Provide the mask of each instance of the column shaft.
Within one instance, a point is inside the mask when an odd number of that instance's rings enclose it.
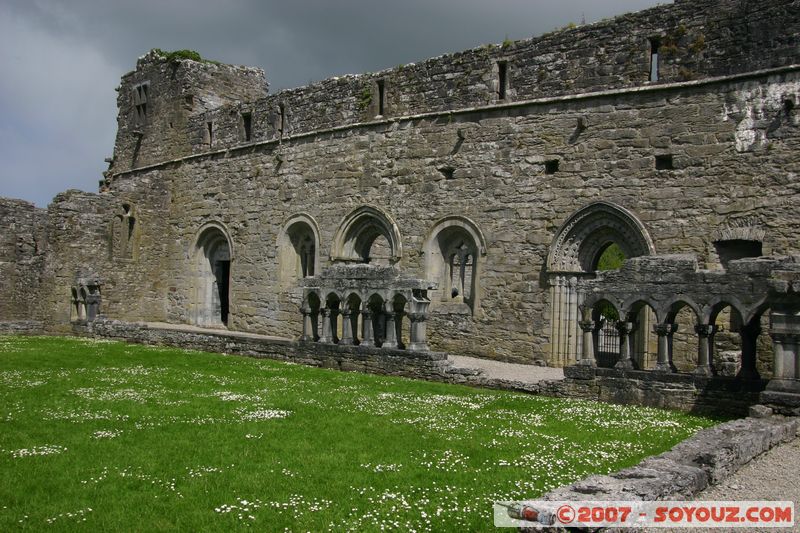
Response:
[[[634,365],[632,359],[631,360],[629,335],[633,329],[633,323],[629,322],[618,322],[616,326],[619,333],[620,360],[616,363],[615,368],[629,370],[634,369]]]
[[[581,359],[578,362],[579,365],[596,367],[596,362],[594,352],[594,336],[595,324],[593,320],[579,322],[579,325],[583,332],[582,349]]]
[[[368,309],[364,309],[361,311],[362,321],[362,338],[360,344],[362,346],[375,346],[372,324],[372,313]]]
[[[340,312],[342,319],[342,337],[339,342],[339,344],[344,345],[350,345],[354,344],[352,333],[351,318],[351,311],[347,309]]]
[[[331,314],[329,308],[325,307],[320,309],[320,315],[322,318],[322,333],[319,339],[319,343],[333,343],[333,337],[331,333]]]
[[[385,339],[381,346],[384,348],[389,348],[396,349],[398,346],[396,338],[395,319],[395,314],[393,310],[391,311],[386,311],[385,314],[386,319],[385,328]]]

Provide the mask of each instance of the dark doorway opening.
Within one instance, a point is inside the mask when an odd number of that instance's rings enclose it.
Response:
[[[229,296],[230,264],[230,260],[221,260],[215,262],[214,269],[214,274],[218,291],[218,295],[220,304],[220,318],[222,323],[227,325],[228,321],[229,307]]]

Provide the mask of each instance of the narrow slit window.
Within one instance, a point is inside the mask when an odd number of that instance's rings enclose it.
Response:
[[[649,80],[652,82],[658,81],[659,77],[659,47],[660,43],[658,39],[650,39],[650,73]]]
[[[143,83],[134,87],[133,92],[133,99],[135,111],[135,118],[138,124],[142,124],[145,122],[147,115],[147,106],[149,94],[149,83]]]
[[[244,134],[244,141],[250,141],[252,136],[252,114],[248,112],[249,113],[242,113],[242,117]]]
[[[283,137],[285,131],[286,121],[286,115],[285,106],[283,103],[279,103],[279,115],[280,113],[279,122],[279,127],[278,129],[280,137]]]
[[[498,100],[505,100],[507,96],[508,74],[508,63],[505,61],[500,61],[497,63],[498,67]]]
[[[206,127],[207,125],[208,141],[209,146],[213,145],[213,123],[211,122],[207,122]]]
[[[383,116],[385,108],[385,80],[377,80],[378,98],[378,115]]]

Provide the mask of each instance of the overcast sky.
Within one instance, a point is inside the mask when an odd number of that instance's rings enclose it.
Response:
[[[102,160],[112,155],[116,124],[116,87],[122,74],[135,68],[136,59],[152,48],[197,50],[203,57],[231,63],[259,66],[266,70],[271,92],[342,74],[375,71],[485,44],[534,36],[571,23],[589,22],[667,2],[648,0],[223,0],[0,0],[0,196],[23,198],[45,207],[56,193],[71,188],[95,191],[107,165]]]

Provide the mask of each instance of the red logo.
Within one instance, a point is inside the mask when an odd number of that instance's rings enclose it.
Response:
[[[569,505],[563,505],[558,508],[556,514],[559,520],[563,524],[569,524],[574,521],[576,514],[574,508]]]

